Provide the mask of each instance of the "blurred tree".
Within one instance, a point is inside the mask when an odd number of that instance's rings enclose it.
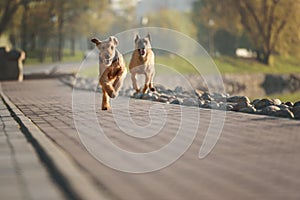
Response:
[[[226,55],[232,55],[235,50],[239,36],[242,34],[242,27],[239,23],[239,19],[236,14],[237,13],[232,13],[230,6],[225,6],[218,0],[196,0],[193,5],[192,20],[197,28],[197,37],[198,41],[202,44],[207,51],[211,51],[210,49],[211,44],[209,43],[214,43],[214,47],[211,47],[216,51]],[[214,54],[214,52],[211,53]]]
[[[284,35],[285,31],[289,25],[289,23],[293,23],[293,26],[295,26],[294,21],[294,17],[300,17],[298,13],[299,7],[300,2],[292,0],[270,0],[250,1],[234,0],[232,2],[235,6],[241,18],[241,23],[247,32],[254,45],[258,48],[258,59],[262,62],[266,64],[270,64],[270,58],[271,54],[275,53],[284,42],[289,38]],[[298,31],[293,33],[294,34],[298,34]],[[298,23],[297,27],[300,27]]]
[[[3,33],[3,32],[7,30],[8,26],[11,22],[15,14],[19,8],[20,7],[30,3],[40,1],[38,0],[1,0],[0,3],[0,37]]]
[[[298,28],[300,24],[300,14],[298,11],[300,8],[300,1],[290,0],[253,0],[249,1],[243,0],[197,0],[195,4],[194,14],[197,18],[195,19],[196,23],[205,23],[206,18],[213,18],[216,22],[218,29],[222,28],[230,32],[242,34],[240,30],[244,30],[247,34],[253,45],[256,49],[258,53],[258,60],[266,64],[270,64],[270,56],[275,53],[286,53],[291,48],[289,48],[292,42],[300,41]]]
[[[195,39],[196,37],[197,30],[193,23],[190,20],[190,14],[174,10],[167,9],[163,9],[159,11],[148,15],[148,26],[155,26],[159,27],[172,29],[183,33]]]
[[[12,19],[12,18],[20,6],[21,6],[22,2],[23,1],[17,0],[4,0],[0,1],[0,37],[6,29]]]
[[[158,27],[172,29],[179,32],[183,33],[188,36],[194,39],[196,39],[196,32],[197,34],[196,28],[192,22],[190,20],[190,13],[182,12],[176,10],[166,9],[161,9],[161,10],[157,12],[151,13],[147,16],[148,20],[147,26]],[[167,42],[170,38],[166,39],[166,43],[172,43],[172,45],[182,53],[191,52],[195,49],[191,49],[191,47],[187,45],[185,41],[175,40],[177,41],[171,41]],[[157,48],[156,53],[161,54],[169,54],[168,52],[159,50]]]
[[[87,30],[90,30],[90,23],[98,24],[96,26],[103,29],[99,22],[98,17],[94,18],[89,18],[90,14],[92,15],[101,16],[105,9],[107,4],[107,0],[85,0],[84,2],[80,0],[56,0],[56,5],[57,27],[58,46],[57,50],[58,60],[62,60],[63,54],[63,49],[66,37],[70,38],[71,54],[75,55],[75,44],[76,38],[87,34]],[[101,20],[104,22],[104,19]]]

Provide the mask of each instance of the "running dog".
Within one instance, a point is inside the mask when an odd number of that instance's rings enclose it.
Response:
[[[100,52],[99,53],[99,84],[101,85],[103,93],[102,110],[110,110],[110,98],[114,98],[118,96],[118,93],[123,83],[123,81],[126,75],[126,69],[123,57],[122,55],[116,48],[119,43],[116,37],[111,36],[106,41],[101,41],[97,38],[91,39],[91,42],[95,43]]]
[[[142,91],[143,93],[147,93],[148,89],[152,90],[154,93],[155,89],[153,85],[153,80],[155,73],[155,69],[154,64],[155,56],[151,48],[151,43],[150,34],[146,34],[148,35],[144,38],[139,38],[141,37],[137,34],[134,41],[135,45],[135,49],[132,56],[129,66],[129,70],[130,70],[133,87],[136,91],[137,93],[141,91],[140,90],[137,84],[136,74],[144,74],[145,76],[145,83],[144,87]]]

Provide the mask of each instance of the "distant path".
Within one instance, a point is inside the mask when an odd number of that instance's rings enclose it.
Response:
[[[29,65],[24,64],[24,74],[44,73],[48,73],[54,70],[57,72],[63,73],[76,72],[79,68],[83,61],[77,61],[73,62],[61,62],[42,64],[44,63],[39,64]],[[86,61],[85,65],[92,65],[98,62],[95,60],[86,60],[85,63]]]

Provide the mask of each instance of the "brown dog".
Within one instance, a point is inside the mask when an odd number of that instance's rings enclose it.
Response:
[[[117,96],[126,75],[126,69],[122,54],[116,49],[119,42],[116,37],[111,36],[106,41],[101,41],[95,37],[91,41],[95,43],[100,52],[99,53],[99,84],[101,85],[103,93],[102,110],[110,110],[109,98],[114,98]]]
[[[131,77],[134,89],[138,92],[140,91],[140,90],[137,84],[136,75],[139,74],[144,74],[145,76],[145,84],[143,89],[142,92],[144,93],[148,92],[149,87],[151,91],[155,91],[155,88],[153,86],[153,79],[155,74],[154,61],[155,57],[153,52],[151,48],[151,43],[150,34],[149,34],[144,38],[140,38],[139,35],[136,35],[135,40],[135,49],[132,56],[129,66],[129,69],[131,73]]]

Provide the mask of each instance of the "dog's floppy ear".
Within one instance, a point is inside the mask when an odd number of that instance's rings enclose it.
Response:
[[[134,42],[136,43],[140,38],[141,37],[137,34],[136,34]]]
[[[146,38],[150,39],[148,40],[151,41],[150,33],[149,32],[146,36]]]
[[[113,36],[110,36],[109,39],[109,41],[113,41],[116,47],[119,43],[119,42],[117,38]]]
[[[91,41],[92,42],[96,44],[97,45],[101,44],[101,41],[97,38],[92,38]]]

